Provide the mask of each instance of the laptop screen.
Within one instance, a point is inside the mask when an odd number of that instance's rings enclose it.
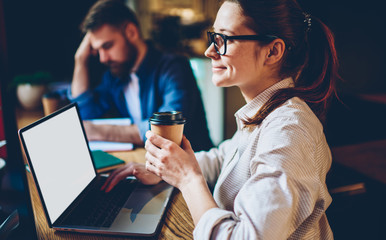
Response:
[[[90,155],[77,110],[75,105],[72,107],[26,130],[21,133],[24,139],[25,146],[27,151],[42,194],[51,223],[54,223],[65,210],[76,198],[93,179],[96,175]]]

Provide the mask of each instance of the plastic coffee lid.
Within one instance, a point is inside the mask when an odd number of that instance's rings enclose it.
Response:
[[[183,117],[182,112],[178,111],[171,111],[167,112],[159,112],[153,113],[153,115],[149,120],[151,124],[156,125],[167,125],[184,124],[186,123],[186,119]]]

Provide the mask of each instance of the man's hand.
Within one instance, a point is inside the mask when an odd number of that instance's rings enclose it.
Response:
[[[95,55],[95,51],[92,48],[90,41],[90,33],[87,33],[79,46],[75,55],[75,64],[72,83],[71,87],[72,97],[76,97],[89,89],[90,82],[89,81],[89,76],[88,61],[91,55]]]
[[[105,141],[107,140],[107,136],[103,136],[103,128],[106,128],[106,126],[93,124],[92,122],[88,121],[83,121],[83,125],[87,136],[87,139],[90,141]]]
[[[83,64],[87,64],[88,60],[90,56],[95,54],[92,48],[90,41],[90,33],[87,33],[84,37],[75,54],[75,62],[78,63]]]
[[[128,126],[120,125],[97,124],[84,120],[83,124],[87,137],[89,141],[100,141],[123,142],[127,142],[132,143],[138,146],[142,146],[143,142],[140,136],[140,133],[137,125],[126,125]]]

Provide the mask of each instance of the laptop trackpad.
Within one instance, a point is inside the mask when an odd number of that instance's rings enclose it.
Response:
[[[172,191],[173,187],[164,182],[162,182],[154,186],[139,185],[130,196],[111,226],[111,229],[119,231],[128,231],[140,234],[148,234],[154,233],[165,209]]]

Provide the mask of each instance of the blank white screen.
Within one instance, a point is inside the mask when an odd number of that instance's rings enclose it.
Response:
[[[96,176],[88,149],[87,143],[84,137],[81,126],[75,106],[22,133],[24,138],[25,144],[30,157],[35,174],[43,196],[51,223],[54,223],[63,212],[92,180]]]

